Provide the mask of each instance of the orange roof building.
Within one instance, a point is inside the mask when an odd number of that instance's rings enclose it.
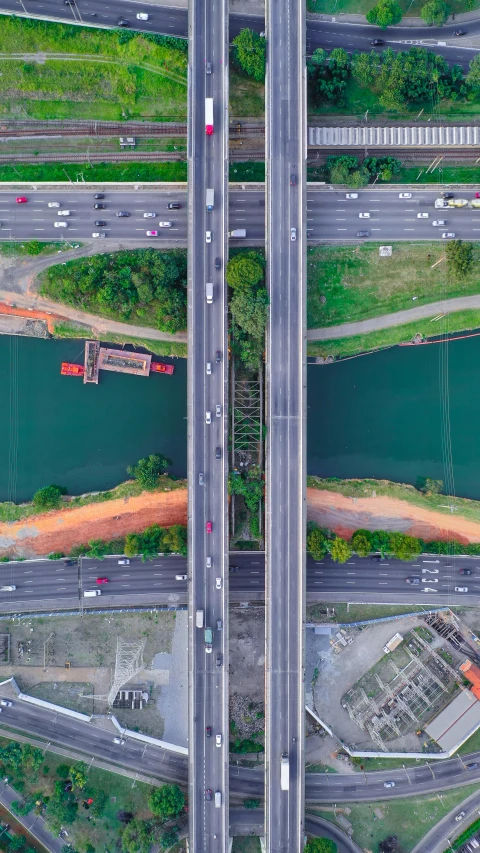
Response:
[[[464,663],[460,665],[459,669],[472,684],[472,689],[471,691],[476,698],[480,700],[480,668],[467,659]]]

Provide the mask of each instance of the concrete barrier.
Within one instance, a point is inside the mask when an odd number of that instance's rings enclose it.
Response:
[[[115,716],[112,715],[111,719],[114,725],[121,734],[131,739],[135,739],[155,746],[174,753],[187,756],[188,754],[188,749],[182,746],[174,745],[159,739],[141,733],[126,729],[119,723]]]

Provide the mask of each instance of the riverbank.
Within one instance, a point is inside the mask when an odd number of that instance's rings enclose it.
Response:
[[[480,502],[461,498],[449,498],[444,495],[424,495],[411,486],[384,480],[326,480],[315,477],[307,477],[307,518],[345,538],[350,538],[356,529],[399,531],[426,540],[444,540],[453,538],[463,543],[480,542]],[[454,515],[450,512],[449,503],[458,507]]]
[[[72,548],[96,539],[109,540],[123,537],[129,533],[140,533],[152,524],[168,527],[178,524],[187,525],[187,488],[183,487],[170,491],[141,492],[140,494],[77,507],[66,507],[56,511],[30,516],[26,519],[14,522],[0,522],[0,556],[13,555],[26,558],[31,558],[57,552],[68,554]]]

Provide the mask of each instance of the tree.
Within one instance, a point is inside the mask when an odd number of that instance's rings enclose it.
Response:
[[[230,303],[230,309],[236,323],[248,334],[255,338],[259,339],[264,337],[267,317],[267,310],[269,302],[267,291],[265,287],[260,287],[253,291],[242,288],[235,291]]]
[[[41,512],[58,508],[61,504],[63,495],[67,494],[67,489],[61,486],[55,485],[51,485],[40,489],[33,495],[33,504],[36,509]]]
[[[123,853],[149,853],[151,844],[152,836],[148,823],[144,820],[138,819],[134,819],[125,826],[122,835],[122,849]]]
[[[159,788],[153,789],[150,794],[148,800],[148,806],[151,812],[157,817],[165,819],[176,818],[183,811],[185,804],[185,797],[178,785],[172,784],[165,784]]]
[[[442,480],[437,480],[432,478],[426,477],[424,478],[418,478],[417,484],[418,482],[417,488],[425,494],[427,495],[438,494],[442,492],[444,484]]]
[[[316,526],[310,529],[307,533],[307,550],[311,555],[314,560],[321,560],[328,550],[326,538],[320,528]]]
[[[260,261],[258,253],[248,253],[236,255],[229,260],[226,270],[226,279],[229,286],[234,290],[238,288],[244,289],[253,289],[264,279],[264,269]]]
[[[304,853],[337,853],[337,846],[332,840],[325,838],[312,838],[308,840],[308,841],[304,849]]]
[[[474,57],[469,64],[469,71],[466,76],[466,82],[474,94],[480,90],[480,55],[478,52]]]
[[[64,781],[56,781],[54,788],[54,793],[50,798],[46,806],[46,818],[48,823],[55,832],[58,832],[63,824],[71,824],[75,821],[78,809],[78,805],[72,792],[64,792]]]
[[[69,775],[70,769],[69,765],[68,765],[64,763],[59,765],[58,766],[56,772],[58,776],[62,779],[67,779]]]
[[[139,535],[135,534],[127,534],[125,538],[124,552],[125,556],[129,557],[133,557],[140,553],[141,548],[140,539]]]
[[[381,0],[367,13],[366,17],[368,22],[379,26],[383,29],[398,24],[402,19],[402,10],[398,3],[393,0]]]
[[[260,83],[265,79],[266,54],[266,40],[253,30],[247,28],[240,31],[233,41],[236,53],[236,57],[242,69]]]
[[[87,766],[82,762],[80,762],[75,765],[70,767],[70,777],[72,781],[74,787],[81,789],[85,787],[87,780]]]
[[[330,549],[330,553],[333,561],[339,563],[345,563],[352,556],[352,552],[350,547],[346,541],[342,537],[337,537],[332,543]]]
[[[401,560],[408,561],[417,556],[421,551],[419,540],[417,538],[397,532],[390,534],[390,549],[394,557]]]
[[[380,530],[372,532],[372,551],[379,551],[384,558],[390,546],[390,535],[387,531]]]
[[[243,801],[243,805],[245,809],[256,809],[260,807],[260,800],[258,799],[246,799]]]
[[[354,79],[361,85],[366,87],[370,85],[374,82],[376,73],[380,62],[378,55],[374,50],[369,53],[355,53],[352,58],[351,63],[351,72]]]
[[[161,836],[161,844],[164,849],[167,849],[178,843],[179,839],[178,827],[175,826],[163,832]]]
[[[137,465],[127,467],[127,473],[138,481],[144,489],[154,489],[158,484],[158,477],[163,474],[173,462],[162,454],[151,454],[147,457],[139,460]]]
[[[364,530],[357,530],[352,538],[351,543],[353,550],[356,553],[361,557],[366,557],[372,552],[372,544],[371,537],[368,531]]]
[[[399,845],[398,840],[396,836],[390,836],[385,839],[379,843],[379,853],[396,853],[399,849]]]
[[[461,240],[452,240],[446,244],[445,249],[447,264],[447,269],[461,277],[465,276],[469,271],[473,262],[473,244],[469,242],[465,242]]]
[[[15,851],[19,851],[24,849],[26,843],[26,839],[21,835],[16,835],[11,838],[9,845],[9,850]]]
[[[444,0],[430,0],[421,8],[420,15],[427,25],[443,26],[447,19],[450,13],[450,8]]]
[[[188,550],[188,531],[186,526],[180,525],[172,525],[172,526],[163,530],[163,550],[166,552],[178,553],[185,557],[187,556]]]

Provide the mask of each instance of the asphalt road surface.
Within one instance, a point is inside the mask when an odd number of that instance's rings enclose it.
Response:
[[[476,791],[467,800],[460,804],[447,815],[429,832],[420,841],[410,853],[444,853],[445,850],[451,849],[451,843],[455,838],[466,830],[478,817],[480,813],[480,792]]]
[[[185,191],[106,191],[104,199],[95,201],[94,192],[75,187],[61,192],[55,191],[24,192],[27,203],[16,204],[15,197],[22,197],[19,192],[0,192],[0,239],[9,240],[32,239],[75,242],[91,238],[93,232],[106,233],[106,239],[97,241],[108,248],[108,239],[151,241],[151,245],[186,245],[188,206]],[[434,204],[440,193],[438,189],[426,190],[405,186],[393,191],[373,186],[356,191],[358,199],[346,199],[346,192],[327,188],[307,190],[307,234],[309,242],[328,241],[347,241],[438,240],[443,242],[442,233],[454,233],[456,238],[476,241],[480,240],[480,209],[464,208],[435,209]],[[265,235],[265,195],[252,189],[229,192],[228,229],[246,228],[248,242],[263,242]],[[221,311],[219,304],[221,276],[214,272],[214,258],[220,256],[223,270],[224,261],[221,225],[216,210],[204,221],[199,230],[202,238],[208,222],[214,227],[214,242],[208,248],[208,264],[202,274],[214,280],[216,299],[204,322],[219,322]],[[274,237],[276,249],[290,255],[297,250],[290,240],[290,228],[293,224],[292,211],[289,215],[285,234],[277,228]],[[212,330],[206,328],[209,344],[203,348],[202,365],[214,358],[216,348],[210,344]],[[286,195],[290,193],[290,176],[294,163],[293,158],[279,180]],[[205,298],[203,289],[196,288],[197,311],[203,310]],[[471,201],[474,193],[455,190],[455,197]],[[179,210],[168,210],[167,204],[176,201],[182,206]],[[68,222],[68,228],[55,228],[54,223],[60,221]],[[400,191],[412,193],[410,199],[399,199]],[[146,236],[147,230],[157,230],[159,236],[150,238]],[[368,231],[368,238],[356,237],[358,230]],[[93,210],[94,203],[105,204],[105,210]],[[173,223],[169,228],[158,227],[160,221]],[[58,202],[61,208],[48,208],[48,202]],[[130,217],[116,217],[117,212],[130,212]],[[155,218],[144,218],[144,212],[155,212]],[[63,218],[58,211],[69,210],[71,215]],[[106,226],[94,226],[95,220],[106,221]],[[215,191],[216,200],[222,195],[220,186]],[[444,221],[446,225],[434,226],[434,221]],[[215,335],[220,334],[220,346],[223,350],[220,326]],[[369,218],[360,218],[359,213],[369,213]],[[297,228],[297,245],[301,235]],[[417,214],[428,214],[420,219]]]
[[[189,151],[189,270],[188,307],[189,350],[188,354],[189,562],[191,582],[189,589],[189,794],[190,842],[194,853],[222,853],[228,848],[228,696],[228,578],[227,425],[228,403],[227,313],[224,273],[227,257],[228,185],[228,7],[225,0],[210,0],[189,5]],[[206,98],[213,99],[213,133],[206,135]],[[214,189],[214,206],[212,212],[206,209],[207,189]],[[205,634],[207,626],[214,632],[208,653]],[[212,303],[206,301],[206,282],[213,285]],[[196,627],[196,613],[201,610],[202,626]],[[207,737],[206,726],[211,726],[211,736]]]
[[[304,649],[305,553],[304,549],[306,461],[305,432],[305,334],[306,246],[304,221],[306,214],[306,140],[304,45],[305,15],[303,0],[284,0],[267,4],[269,42],[266,83],[266,232],[267,284],[270,306],[267,330],[266,383],[267,440],[266,445],[266,585],[265,706],[266,773],[265,830],[267,851],[274,853],[294,853],[302,849],[304,830],[304,752],[301,747],[304,735]],[[281,780],[281,764],[288,760],[288,788]]]
[[[189,581],[175,578],[188,573],[187,559],[177,556],[164,556],[143,563],[140,558],[131,558],[129,566],[118,565],[118,557],[108,557],[101,561],[82,557],[81,565],[67,566],[64,561],[41,560],[0,563],[0,588],[15,585],[15,591],[0,591],[0,609],[6,612],[20,612],[23,604],[36,605],[43,611],[50,602],[66,608],[82,605],[87,608],[104,609],[113,606],[147,605],[163,602],[172,606],[185,604]],[[362,558],[355,555],[344,565],[335,564],[328,554],[321,562],[307,557],[307,594],[310,601],[420,604],[426,607],[453,605],[477,605],[480,594],[480,557],[450,557],[423,555],[409,562],[377,556]],[[229,591],[231,600],[264,600],[265,580],[263,552],[238,552],[230,555],[230,566],[238,569],[229,573]],[[101,597],[85,598],[83,592],[94,589],[101,590]],[[406,578],[418,578],[419,584],[407,584]],[[467,593],[455,592],[455,587],[467,587]],[[109,583],[97,584],[97,578],[106,578]],[[468,569],[473,575],[463,575],[460,569]],[[215,610],[211,615],[214,623],[218,615]]]
[[[33,17],[46,17],[57,20],[106,27],[117,27],[119,18],[126,18],[130,24],[130,28],[146,32],[153,32],[186,38],[188,33],[187,26],[187,10],[170,7],[164,7],[134,0],[77,0],[74,6],[63,5],[61,0],[0,0],[0,12],[12,12]],[[449,63],[467,67],[476,50],[470,47],[462,47],[462,39],[452,35],[459,25],[452,22],[443,27],[422,27],[414,28],[400,27],[390,28],[384,31],[377,27],[366,24],[343,23],[335,20],[308,20],[306,29],[307,37],[306,48],[309,55],[319,47],[329,50],[335,47],[342,47],[349,52],[372,50],[371,40],[380,37],[394,50],[408,50],[413,44],[426,47],[445,57]],[[263,16],[241,15],[230,15],[230,40],[245,26],[260,32],[266,30]],[[460,28],[467,30],[468,38],[480,35],[480,18]],[[149,14],[149,21],[138,21],[136,16],[139,12]]]

